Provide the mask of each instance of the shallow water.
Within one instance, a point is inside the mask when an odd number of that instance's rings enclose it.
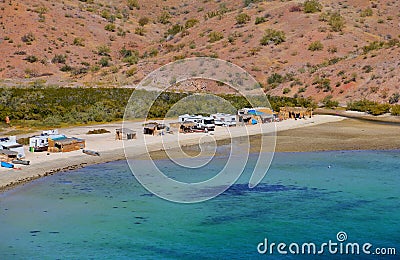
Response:
[[[126,163],[122,161],[92,166],[40,179],[0,195],[0,259],[80,259],[84,258],[169,259],[194,259],[305,258],[313,258],[317,256],[280,255],[276,252],[272,255],[259,255],[256,246],[266,238],[271,242],[300,243],[310,242],[321,243],[331,240],[336,241],[336,234],[340,231],[346,231],[349,242],[370,243],[375,247],[395,247],[400,254],[400,188],[400,151],[335,151],[312,153],[277,153],[270,169],[262,183],[252,190],[246,185],[257,155],[252,155],[244,173],[237,184],[218,197],[206,202],[194,204],[179,204],[166,201],[152,195],[139,184],[130,172]],[[157,165],[167,171],[171,177],[181,180],[194,180],[199,181],[216,173],[226,163],[226,157],[220,156],[199,172],[183,171],[166,160],[157,160]],[[326,253],[321,257],[326,259],[346,257],[342,255],[330,255]],[[346,256],[351,259],[369,258],[364,255],[354,256]]]

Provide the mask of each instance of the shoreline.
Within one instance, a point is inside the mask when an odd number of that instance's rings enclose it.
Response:
[[[100,152],[101,156],[91,156],[83,154],[81,150],[68,153],[61,153],[46,155],[46,153],[31,153],[27,152],[27,160],[31,160],[32,164],[19,170],[0,170],[0,193],[22,185],[33,180],[61,172],[82,168],[87,166],[121,160],[125,159],[124,147],[122,147],[122,142],[114,140],[114,132],[104,135],[86,135],[87,129],[104,128],[110,130],[121,126],[118,124],[106,124],[108,125],[87,126],[77,127],[69,129],[67,135],[82,137],[87,141],[86,149],[96,150]],[[301,149],[287,149],[281,139],[288,135],[297,136],[296,132],[312,132],[314,128],[322,128],[325,126],[332,130],[329,125],[336,124],[350,120],[342,117],[325,115],[318,115],[313,118],[305,120],[288,120],[276,123],[276,152],[290,152],[313,151],[309,149],[303,149],[296,139],[290,144],[291,148],[299,147]],[[149,151],[151,154],[162,153],[166,150],[182,147],[197,145],[205,142],[199,139],[207,135],[201,133],[185,134],[177,134],[164,136],[162,140],[160,136],[152,136],[148,137],[147,148],[142,141],[143,137],[138,131],[138,139],[130,141],[124,141],[128,148],[134,148],[135,151],[133,157],[138,158]],[[232,138],[243,137],[242,131],[234,131],[238,127],[229,129],[223,128],[218,128],[213,136],[214,141],[228,140]],[[266,134],[273,132],[274,128],[274,124],[264,124],[253,126],[247,126],[248,136],[255,140],[256,136],[260,134],[260,126],[263,128],[263,133]],[[135,123],[140,130],[141,128],[141,123]],[[338,149],[341,150],[352,150],[350,149]],[[314,151],[323,151],[318,149]],[[387,150],[391,150],[389,146]]]

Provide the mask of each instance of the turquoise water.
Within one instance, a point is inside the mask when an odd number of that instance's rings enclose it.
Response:
[[[210,201],[194,204],[178,204],[166,201],[152,195],[138,184],[128,169],[126,162],[122,161],[93,166],[40,179],[0,195],[0,259],[210,259],[261,259],[300,258],[313,259],[317,256],[281,255],[259,255],[256,246],[266,238],[271,242],[300,243],[310,242],[321,243],[331,240],[336,241],[336,234],[340,231],[346,231],[349,242],[370,243],[375,247],[395,247],[399,258],[400,230],[400,151],[336,151],[312,153],[277,153],[267,175],[259,186],[251,190],[246,186],[257,155],[252,155],[244,173],[239,182],[220,196]],[[182,180],[201,178],[193,172],[186,172],[174,167],[166,160],[158,160],[156,165],[168,171],[171,177]],[[219,170],[226,161],[226,157],[220,156],[202,171],[206,178]],[[325,255],[319,257],[326,259],[376,259],[372,256]],[[379,259],[397,259],[387,256]]]

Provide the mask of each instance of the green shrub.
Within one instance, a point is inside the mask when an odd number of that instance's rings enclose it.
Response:
[[[126,76],[129,77],[133,76],[137,71],[137,68],[135,67],[133,67],[129,69],[126,71]]]
[[[322,5],[320,4],[318,0],[306,0],[303,5],[303,9],[305,13],[313,13],[320,12],[322,9]]]
[[[339,14],[341,13],[336,12],[332,14],[331,14],[329,18],[328,24],[331,26],[331,30],[335,32],[339,32],[343,30],[345,26],[345,19]]]
[[[81,47],[85,46],[84,41],[84,39],[80,37],[76,37],[75,39],[74,37],[73,45],[78,46],[83,46]]]
[[[219,41],[224,38],[223,34],[220,32],[211,32],[209,35],[209,42],[212,43]]]
[[[395,105],[391,107],[391,114],[394,116],[400,116],[400,105]]]
[[[171,18],[170,14],[168,12],[164,12],[159,16],[158,20],[160,23],[165,24],[169,23],[169,19]]]
[[[111,51],[109,46],[105,45],[101,45],[97,47],[97,54],[101,56],[109,56],[110,51]]]
[[[366,54],[371,51],[376,50],[382,49],[385,45],[385,42],[381,41],[375,41],[373,42],[372,42],[368,45],[364,46],[363,49],[364,54]]]
[[[109,19],[111,15],[109,11],[107,10],[102,10],[101,14],[100,14],[102,18],[109,20],[107,19]]]
[[[122,61],[131,64],[129,65],[137,64],[139,60],[139,52],[135,50],[129,50],[124,47],[119,51],[119,52],[122,58]]]
[[[35,39],[35,37],[33,33],[31,32],[30,32],[26,34],[21,37],[21,40],[25,43],[30,43],[34,41]]]
[[[277,45],[282,43],[285,42],[286,38],[285,33],[282,31],[280,31],[272,29],[267,29],[264,35],[260,41],[261,44],[263,45],[267,45],[271,43],[271,42]]]
[[[108,57],[102,57],[99,62],[99,66],[100,65],[103,67],[108,67],[109,65],[110,58]]]
[[[241,13],[236,16],[236,20],[237,24],[244,24],[248,23],[251,19],[252,18],[248,15],[244,13]]]
[[[378,116],[376,115],[381,115],[387,113],[391,112],[390,111],[391,106],[388,104],[377,104],[375,105],[370,107],[368,112],[373,115]]]
[[[277,73],[273,73],[269,78],[268,76],[267,83],[273,88],[274,88],[280,84],[284,82],[284,77],[281,75]]]
[[[323,46],[324,47],[322,43],[320,41],[316,41],[314,42],[313,42],[309,45],[308,50],[313,51],[318,51],[323,50]]]
[[[111,23],[110,23],[106,25],[105,25],[104,29],[108,31],[110,31],[114,32],[116,28],[115,24]]]
[[[58,63],[65,64],[66,60],[66,55],[58,54],[56,54],[52,59],[52,63]]]
[[[65,64],[65,65],[60,68],[60,71],[65,72],[69,72],[73,70],[74,69],[70,66]]]
[[[188,29],[194,27],[198,22],[199,24],[199,20],[195,19],[190,19],[186,21],[185,24],[185,28]]]
[[[361,11],[360,15],[361,17],[365,17],[369,16],[368,17],[373,15],[373,10],[369,7]]]
[[[289,88],[284,88],[283,90],[283,94],[287,94],[291,92],[291,89]]]
[[[255,21],[255,25],[262,24],[260,23],[265,23],[266,22],[266,18],[264,17],[256,17]]]
[[[33,55],[30,55],[24,58],[26,59],[23,60],[29,61],[27,62],[33,63],[38,61],[38,58],[37,57]]]
[[[144,26],[149,23],[149,18],[145,17],[141,17],[138,22],[140,26]]]
[[[136,9],[140,9],[140,7],[138,1],[139,0],[127,0],[127,5],[130,10],[132,10],[136,8]]]
[[[325,106],[323,107],[330,108],[334,108],[338,106],[339,104],[339,102],[333,100],[333,96],[331,95],[329,95],[325,97],[322,101],[323,105]]]
[[[391,112],[390,111],[391,107],[389,104],[382,104],[364,99],[363,100],[348,102],[347,105],[347,110],[352,110],[356,111],[365,112],[374,115],[380,115]]]
[[[145,29],[142,27],[136,27],[135,30],[135,34],[142,36],[146,35],[145,34]]]
[[[331,83],[330,79],[322,77],[321,79],[318,75],[314,80],[312,84],[317,86],[315,87],[324,91],[322,92],[328,92],[332,90],[330,83]]]
[[[167,30],[166,35],[166,36],[171,35],[175,35],[182,31],[184,28],[183,26],[179,24],[176,24],[174,25],[170,28]]]

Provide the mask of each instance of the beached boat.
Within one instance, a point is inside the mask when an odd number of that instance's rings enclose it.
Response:
[[[10,169],[14,168],[14,165],[13,164],[1,161],[1,167],[10,168]]]
[[[82,150],[83,153],[94,156],[100,156],[100,153],[95,151],[89,150]]]
[[[12,163],[17,164],[25,165],[29,165],[30,163],[30,161],[17,159],[15,160],[13,160]]]

